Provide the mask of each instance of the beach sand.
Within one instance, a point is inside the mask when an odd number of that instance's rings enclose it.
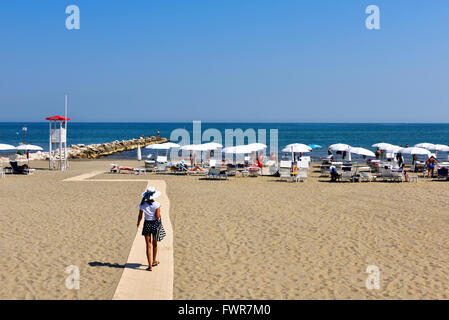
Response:
[[[414,299],[449,298],[449,278],[444,270],[449,263],[449,182],[428,181],[420,179],[419,183],[329,183],[327,178],[319,178],[316,172],[304,183],[279,182],[275,177],[232,178],[228,181],[205,181],[196,176],[101,174],[94,179],[162,179],[166,181],[171,206],[170,216],[174,231],[174,258],[175,264],[174,299]],[[70,171],[63,173],[40,170],[32,176],[8,176],[0,181],[0,253],[0,299],[111,299],[118,282],[136,232],[135,227],[139,197],[147,182],[62,182],[66,178],[97,170],[108,171],[110,161],[72,161]],[[78,292],[65,288],[65,268],[70,265],[78,265],[81,272],[81,287]],[[380,290],[368,290],[365,285],[368,265],[376,265],[380,271]],[[116,161],[123,165],[136,165],[137,161]],[[46,162],[36,162],[33,166],[45,168]]]

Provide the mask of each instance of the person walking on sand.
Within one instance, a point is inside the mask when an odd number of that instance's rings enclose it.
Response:
[[[142,235],[145,237],[146,247],[146,253],[148,261],[148,268],[145,270],[152,271],[152,267],[158,266],[159,262],[156,260],[157,256],[157,242],[162,240],[165,233],[162,227],[160,209],[160,203],[154,200],[161,195],[161,192],[156,190],[154,187],[149,187],[142,195],[142,199],[139,208],[140,208],[137,223],[137,227],[139,227],[143,214],[145,215],[145,219],[142,231]],[[153,253],[151,256],[151,246],[153,249]]]

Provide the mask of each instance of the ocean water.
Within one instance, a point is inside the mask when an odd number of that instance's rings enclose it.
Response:
[[[372,123],[366,124],[356,123],[240,123],[201,123],[202,131],[212,128],[219,130],[222,134],[224,145],[225,129],[243,129],[266,130],[267,144],[269,146],[269,129],[277,129],[279,150],[288,144],[298,142],[308,144],[317,144],[324,147],[320,149],[315,149],[310,155],[315,159],[327,155],[327,146],[334,143],[345,143],[353,146],[362,147],[374,150],[371,145],[378,142],[386,142],[398,145],[412,145],[423,142],[427,142],[443,144],[449,144],[449,124],[410,124]],[[137,138],[143,134],[147,136],[155,135],[158,129],[162,137],[170,138],[172,131],[179,128],[187,130],[192,138],[193,123],[84,123],[70,122],[68,128],[68,144],[88,144],[110,142],[118,140]],[[26,142],[40,146],[48,151],[48,135],[49,127],[48,122],[36,123],[0,123],[0,143],[17,145],[24,140],[22,126],[27,126],[27,133]],[[136,151],[131,151],[110,157],[117,158],[136,158]],[[149,154],[151,150],[143,150],[143,155]]]

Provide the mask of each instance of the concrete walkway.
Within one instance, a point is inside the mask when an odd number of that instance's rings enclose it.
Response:
[[[173,294],[174,263],[173,256],[173,231],[170,220],[169,213],[169,200],[166,194],[166,185],[164,180],[153,180],[148,182],[148,186],[153,186],[163,194],[157,200],[161,205],[161,215],[164,228],[166,232],[166,236],[162,241],[158,243],[158,255],[157,259],[160,263],[157,267],[153,267],[153,271],[150,272],[145,270],[148,266],[146,255],[146,247],[144,238],[141,234],[141,229],[143,226],[143,218],[137,233],[129,255],[128,260],[115,293],[113,299],[140,300],[173,300]]]
[[[169,208],[170,204],[166,192],[166,183],[162,180],[134,180],[118,179],[110,180],[102,179],[94,180],[96,179],[85,180],[103,172],[96,171],[91,173],[85,174],[64,180],[65,181],[114,182],[148,182],[146,187],[153,186],[163,194],[157,200],[161,205],[161,215],[164,228],[166,232],[166,236],[162,241],[158,243],[158,254],[157,259],[161,263],[150,272],[145,270],[148,266],[146,255],[146,247],[144,238],[141,234],[144,220],[143,218],[138,229],[119,283],[113,296],[113,300],[173,300],[173,294],[174,265],[173,250],[173,230],[169,215]]]

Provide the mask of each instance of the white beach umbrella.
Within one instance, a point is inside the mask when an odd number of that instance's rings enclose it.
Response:
[[[223,153],[236,154],[245,154],[260,151],[267,148],[268,147],[264,144],[258,143],[254,143],[252,144],[227,147],[222,150]]]
[[[222,146],[224,145],[214,142],[208,142],[210,143],[205,143],[201,145],[207,150],[216,150],[224,147]]]
[[[137,150],[137,160],[140,161],[142,160],[142,157],[140,144],[139,143]]]
[[[207,150],[202,145],[192,144],[188,145],[185,145],[180,147],[181,150],[194,151],[202,151]]]
[[[312,150],[312,148],[304,144],[298,143],[295,143],[287,145],[283,150],[282,148],[282,152],[292,152],[298,153],[311,152]]]
[[[428,150],[423,148],[415,147],[411,147],[407,148],[402,148],[397,151],[402,154],[423,155],[429,155],[432,153]]]
[[[375,157],[375,154],[371,151],[367,149],[360,147],[352,147],[347,150],[347,151],[351,153],[356,154],[373,157]]]
[[[435,144],[429,143],[421,143],[414,145],[414,147],[423,148],[429,150],[435,150]]]
[[[32,151],[42,151],[43,149],[42,147],[34,145],[26,144],[22,144],[24,145],[20,145],[14,149],[25,151],[27,152]],[[28,163],[29,165],[29,160],[28,153],[27,154]]]
[[[391,144],[382,142],[381,143],[377,143],[372,145],[372,147],[379,148],[381,150],[386,150],[390,147],[394,145]]]
[[[146,146],[146,149],[163,150],[168,150],[172,148],[176,148],[180,147],[178,144],[170,142],[165,142],[167,143],[157,144],[153,144]]]
[[[434,151],[435,150],[438,151],[449,152],[449,146],[440,144],[436,144],[435,147]]]
[[[333,144],[330,146],[328,147],[333,151],[347,151],[350,147],[351,149],[351,146],[346,144],[338,143],[337,144]]]
[[[0,144],[0,151],[15,150],[16,148],[15,146],[7,144]]]
[[[261,151],[267,148],[267,145],[260,143],[251,143],[253,144],[249,144],[248,147],[253,150],[250,152],[256,152]]]
[[[402,147],[395,145],[389,145],[391,146],[386,146],[385,149],[381,149],[388,152],[397,153],[398,153],[399,150],[403,148],[404,147]]]
[[[25,145],[20,145],[14,149],[20,150],[27,151],[42,151],[43,149],[42,147],[34,145],[27,144]]]

